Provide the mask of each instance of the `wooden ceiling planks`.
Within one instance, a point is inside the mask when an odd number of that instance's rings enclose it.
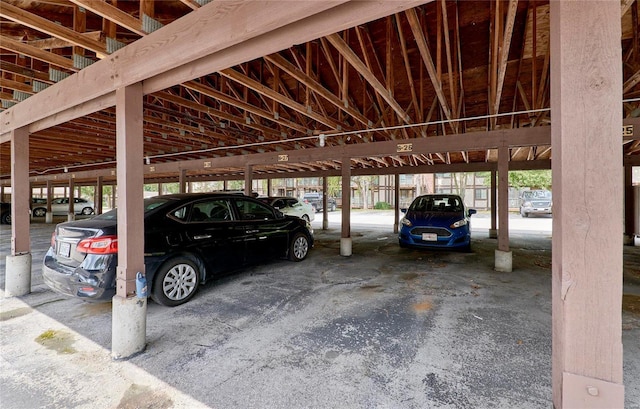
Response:
[[[145,107],[145,155],[166,161],[318,147],[317,135],[326,132],[328,146],[336,146],[454,134],[484,130],[549,125],[548,110],[488,119],[483,115],[549,108],[549,9],[547,1],[436,1],[314,40],[232,67],[208,74],[147,96]],[[69,73],[77,72],[71,57],[72,49],[82,48],[84,56],[97,60],[107,55],[106,38],[110,36],[127,45],[147,34],[140,23],[144,13],[167,25],[202,7],[193,0],[103,3],[84,0],[56,0],[42,1],[2,0],[0,35],[1,97],[8,102],[17,102],[15,91],[33,95],[36,80],[50,85],[49,67]],[[114,160],[113,140],[115,119],[112,112],[105,111],[33,134],[32,172],[40,172],[59,167],[64,159],[73,164],[99,167]],[[638,47],[637,0],[626,0],[621,3],[623,53],[625,57],[625,98],[640,96],[640,59]],[[353,164],[362,167],[404,166],[413,163],[468,163],[492,161],[492,149],[418,154],[409,161],[390,156],[362,158]],[[544,146],[517,149],[514,160],[549,159],[550,147]],[[0,147],[0,179],[9,175],[7,142]],[[65,152],[65,134],[87,146]],[[86,21],[74,24],[73,13],[80,6],[84,9]],[[638,155],[636,142],[624,144],[626,154]],[[316,166],[319,171],[325,168],[317,163],[292,166],[308,171]],[[624,104],[627,116],[639,107],[637,101]],[[445,121],[478,116],[474,121]],[[352,130],[359,135],[342,134]],[[426,121],[435,123],[416,127]],[[292,164],[283,165],[291,172]]]

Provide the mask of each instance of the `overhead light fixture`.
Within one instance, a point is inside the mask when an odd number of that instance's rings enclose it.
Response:
[[[325,134],[320,134],[319,137],[319,143],[320,147],[324,147],[325,146],[325,142],[326,136]]]
[[[151,157],[147,156],[146,155],[145,160],[146,165],[149,165],[150,163],[150,158]]]
[[[68,173],[68,168],[66,167],[64,167],[64,172],[67,173]]]

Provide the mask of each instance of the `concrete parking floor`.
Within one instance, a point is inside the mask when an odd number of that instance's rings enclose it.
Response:
[[[339,257],[339,227],[331,223],[328,231],[316,230],[316,245],[307,260],[299,263],[278,260],[207,283],[190,303],[172,309],[148,303],[147,351],[126,361],[111,361],[111,304],[90,304],[56,295],[42,284],[40,265],[53,225],[32,224],[33,270],[33,294],[18,298],[0,298],[0,408],[521,408],[551,408],[551,233],[512,233],[513,273],[496,273],[492,267],[496,241],[488,238],[486,230],[475,228],[472,254],[400,249],[390,227],[363,223],[352,225],[353,257]],[[640,408],[640,247],[625,247],[625,303],[623,311],[624,370],[627,408]],[[0,286],[4,288],[4,257],[10,250],[10,227],[0,226]]]

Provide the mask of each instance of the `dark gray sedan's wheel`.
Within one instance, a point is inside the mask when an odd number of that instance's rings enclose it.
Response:
[[[9,224],[10,226],[12,219],[11,212],[7,212],[3,214],[2,213],[0,222],[3,224]]]
[[[83,207],[81,214],[84,215],[89,215],[93,214],[94,210],[90,207],[85,207],[84,209]]]
[[[332,204],[330,209],[332,210],[330,211],[335,211],[336,209],[336,204]]]
[[[46,209],[40,207],[33,210],[33,215],[36,217],[44,217],[46,214]]]
[[[185,303],[193,297],[196,291],[200,281],[200,270],[196,262],[190,258],[184,257],[178,257],[168,261],[161,266],[154,279],[152,291],[152,299],[159,304],[172,307]]]
[[[301,233],[297,233],[294,237],[290,245],[289,255],[289,259],[293,261],[299,261],[303,260],[307,256],[309,249],[309,242],[308,238],[305,234]]]

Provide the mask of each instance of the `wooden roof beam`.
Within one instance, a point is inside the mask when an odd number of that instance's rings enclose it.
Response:
[[[112,5],[104,1],[86,0],[68,0],[71,2],[92,12],[97,15],[109,20],[126,29],[141,36],[148,34],[147,32],[143,30],[142,22],[140,19],[136,18]]]
[[[351,65],[376,91],[392,108],[400,117],[404,122],[408,124],[412,122],[410,117],[388,91],[385,86],[381,83],[349,46],[338,34],[332,34],[325,37]]]
[[[0,16],[18,23],[29,27],[33,29],[70,42],[74,45],[90,50],[96,53],[99,59],[107,55],[106,46],[103,42],[98,41],[85,37],[73,30],[50,21],[32,13],[27,12],[17,7],[3,1],[0,10]]]

